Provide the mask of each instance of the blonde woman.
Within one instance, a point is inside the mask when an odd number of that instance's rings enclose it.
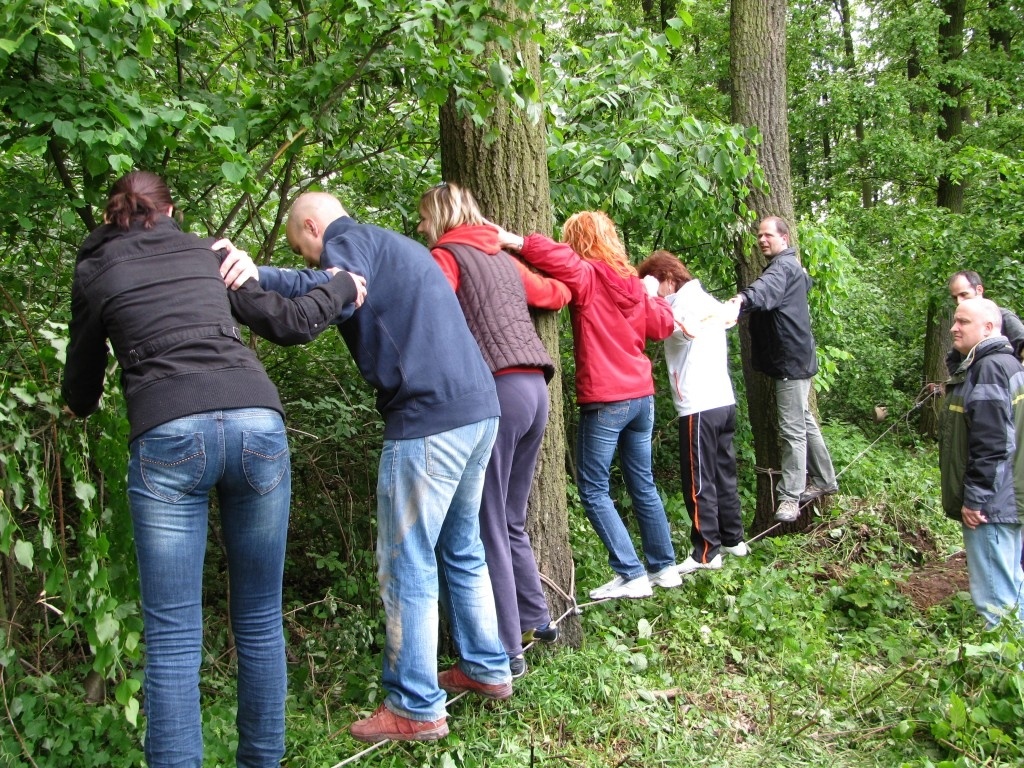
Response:
[[[419,205],[421,222],[416,230],[424,236],[436,260],[456,293],[470,329],[493,375],[501,411],[497,437],[486,472],[480,510],[480,531],[498,616],[499,634],[509,659],[513,678],[526,674],[522,635],[532,632],[536,638],[552,643],[558,637],[558,628],[552,625],[526,525],[527,504],[548,415],[549,401],[547,387],[555,368],[533,325],[527,306],[557,311],[569,302],[569,290],[558,281],[536,274],[500,248],[496,229],[486,224],[470,191],[454,183],[444,183],[427,190]]]
[[[616,575],[611,581],[589,592],[592,599],[648,597],[653,585],[670,588],[680,584],[666,514],[652,476],[651,445],[654,417],[652,365],[644,352],[646,340],[663,340],[673,332],[673,312],[663,298],[649,296],[627,256],[610,218],[602,212],[584,211],[571,216],[564,224],[562,244],[538,233],[523,237],[500,229],[498,242],[520,252],[525,260],[569,287],[576,367],[576,389],[580,418],[577,434],[577,479],[581,501],[591,524],[609,552],[609,564]],[[639,526],[646,567],[639,557],[610,495],[610,469],[616,452]]]

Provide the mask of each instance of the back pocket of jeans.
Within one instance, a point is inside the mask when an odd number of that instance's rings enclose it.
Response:
[[[289,469],[290,463],[287,437],[285,431],[269,432],[243,431],[242,459],[243,467],[247,480],[252,488],[260,495],[264,495],[277,487]]]
[[[206,467],[206,456],[202,432],[164,437],[143,438],[139,445],[139,466],[144,483],[150,492],[168,502],[175,502],[194,490],[203,477]]]

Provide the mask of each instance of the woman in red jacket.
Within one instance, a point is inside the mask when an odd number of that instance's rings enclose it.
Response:
[[[551,621],[526,525],[527,504],[549,410],[547,385],[555,368],[533,325],[527,306],[556,311],[568,304],[570,292],[562,283],[535,273],[499,247],[496,228],[486,225],[472,194],[455,183],[442,183],[425,192],[419,207],[421,222],[417,229],[425,237],[435,259],[455,291],[470,328],[494,377],[501,411],[497,438],[487,467],[480,510],[480,531],[497,610],[499,633],[510,662],[513,678],[525,674],[526,664],[522,655],[524,632],[549,643],[557,639],[558,631]]]
[[[664,299],[648,296],[618,237],[613,221],[603,212],[582,211],[569,218],[563,226],[563,244],[536,233],[525,238],[499,229],[500,244],[518,250],[526,261],[567,285],[572,295],[570,305],[573,327],[577,401],[581,412],[577,436],[577,478],[581,502],[592,525],[606,547],[615,578],[590,592],[591,599],[649,597],[652,584],[670,588],[680,584],[666,514],[653,479],[651,452],[654,383],[651,363],[644,351],[646,339],[661,340],[673,333],[673,312]],[[617,449],[623,477],[638,521],[646,565],[642,563],[610,495],[610,467]]]

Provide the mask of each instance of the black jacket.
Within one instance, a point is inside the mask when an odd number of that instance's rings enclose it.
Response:
[[[254,352],[242,340],[235,318],[270,340],[287,345],[309,341],[327,327],[357,294],[352,278],[344,272],[306,296],[291,301],[261,288],[251,279],[237,291],[226,290],[219,273],[220,255],[210,249],[210,241],[182,232],[174,220],[163,215],[150,230],[134,224],[127,232],[107,223],[90,233],[79,251],[72,291],[72,318],[62,394],[70,409],[82,417],[95,411],[102,393],[109,338],[121,369],[121,381],[127,403],[131,439],[160,424],[195,413],[240,407],[266,407],[284,413],[277,393]]]
[[[812,281],[798,260],[794,248],[787,248],[778,254],[769,262],[761,276],[741,292],[744,298],[742,313],[748,314],[752,346],[752,364],[755,370],[776,379],[810,379],[818,370],[815,342],[811,329],[807,297]]]
[[[982,511],[990,524],[1018,524],[1024,512],[1024,448],[1020,442],[1024,432],[1024,369],[1004,336],[994,336],[984,340],[971,351],[946,383],[940,423],[940,463],[943,512],[950,518],[962,522],[962,506]]]

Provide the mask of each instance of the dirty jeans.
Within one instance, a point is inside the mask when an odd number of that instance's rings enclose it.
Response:
[[[438,602],[443,598],[464,673],[483,683],[501,683],[511,680],[507,656],[498,635],[495,606],[479,531],[479,510],[485,472],[497,431],[498,418],[491,418],[424,438],[385,440],[379,467],[377,552],[379,585],[387,620],[383,673],[386,706],[400,716],[419,721],[433,721],[445,716],[445,694],[437,684]]]

